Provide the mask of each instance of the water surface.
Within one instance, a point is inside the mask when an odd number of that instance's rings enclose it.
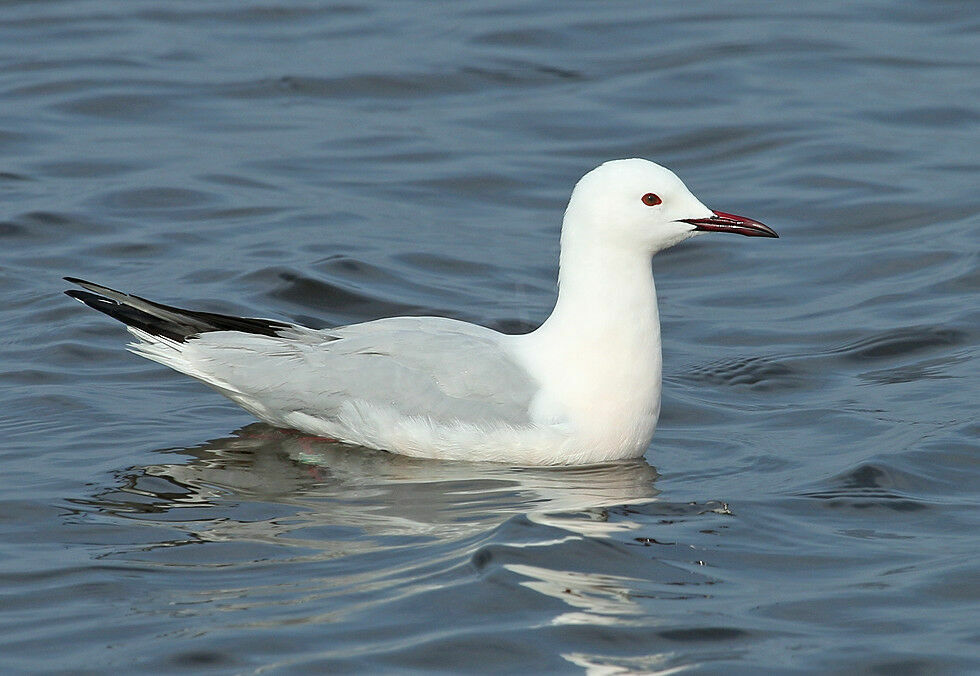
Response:
[[[7,2],[0,9],[0,291],[4,312],[0,495],[0,665],[6,671],[307,672],[311,670],[618,673],[695,672],[961,673],[980,670],[978,395],[978,20],[973,2],[648,3],[569,3],[541,8],[522,3]],[[447,315],[514,332],[535,327],[554,302],[558,225],[573,181],[602,160],[643,156],[673,167],[708,206],[761,219],[782,234],[779,240],[703,236],[655,259],[664,334],[665,396],[659,430],[643,461],[557,470],[429,462],[341,447],[262,425],[200,384],[124,352],[122,327],[62,296],[61,274],[88,278],[166,302],[325,326],[399,313]]]

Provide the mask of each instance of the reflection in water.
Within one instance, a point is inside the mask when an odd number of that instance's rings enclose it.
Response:
[[[339,633],[337,643],[317,650],[316,659],[345,660],[354,648],[343,632],[372,626],[378,617],[387,617],[394,628],[356,650],[399,651],[398,636],[416,631],[417,609],[448,605],[456,612],[483,615],[493,606],[503,619],[514,611],[538,613],[535,627],[652,627],[662,623],[652,603],[704,597],[711,578],[689,569],[687,547],[676,548],[685,557],[671,563],[653,554],[667,553],[671,545],[647,536],[655,513],[671,524],[718,510],[701,505],[657,502],[656,471],[643,460],[591,467],[517,467],[489,464],[439,462],[350,447],[255,423],[226,438],[192,448],[171,450],[181,461],[130,469],[122,475],[121,486],[103,491],[86,505],[137,529],[139,547],[112,545],[105,558],[134,562],[157,575],[166,603],[153,606],[177,608],[182,619],[198,618],[207,634],[242,621],[256,631],[303,625]],[[563,655],[567,661],[601,671],[617,660],[576,650]],[[657,664],[664,655],[643,655],[644,663]],[[453,633],[455,626],[451,621],[439,631]]]
[[[485,463],[454,463],[412,458],[339,444],[257,423],[239,430],[234,436],[191,448],[171,451],[196,458],[191,462],[153,465],[128,471],[122,489],[103,492],[93,504],[111,512],[157,512],[238,499],[279,505],[274,518],[264,520],[264,537],[281,539],[311,526],[357,528],[371,535],[414,535],[458,537],[492,528],[514,515],[524,515],[533,522],[585,535],[598,536],[635,527],[629,520],[609,521],[607,507],[645,503],[656,497],[656,470],[643,460],[585,467],[517,467]],[[245,526],[251,538],[259,535],[254,518],[246,524],[223,518],[195,535],[212,540],[232,538]],[[283,518],[281,506],[291,506],[291,518]],[[317,546],[318,539],[303,540],[302,545]]]
[[[560,600],[576,610],[561,614],[552,620],[552,624],[593,624],[604,625],[623,624],[626,617],[642,615],[643,609],[632,600],[630,590],[634,589],[639,581],[628,577],[575,571],[554,570],[538,566],[511,564],[506,569],[530,579],[522,584],[526,587]]]

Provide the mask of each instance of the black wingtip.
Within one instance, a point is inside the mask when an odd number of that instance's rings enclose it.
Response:
[[[89,286],[99,286],[87,280],[76,277],[70,276],[66,276],[62,278],[69,283],[84,287]]]
[[[71,289],[63,292],[68,296],[131,327],[145,331],[150,334],[170,339],[179,342],[184,342],[192,333],[186,330],[178,324],[155,316],[151,314],[88,291]]]
[[[103,297],[91,292],[80,290],[70,289],[63,292],[68,296],[85,304],[95,309],[105,312],[106,308],[110,308],[120,305],[114,301]]]
[[[80,290],[70,289],[64,291],[64,294],[89,306],[102,312],[106,312],[106,309],[120,305],[114,301],[103,297],[91,292]]]
[[[131,327],[137,328],[151,334],[183,342],[200,334],[213,331],[237,331],[275,337],[279,331],[289,328],[290,324],[274,320],[243,317],[188,310],[153,302],[137,296],[122,293],[100,285],[73,277],[65,277],[65,281],[82,286],[84,290],[70,289],[63,292],[68,296]]]
[[[112,294],[116,294],[124,296],[128,296],[130,294],[125,294],[116,290],[90,281],[75,277],[67,276],[62,278],[68,282],[82,287],[83,288],[92,292],[107,295]],[[145,301],[146,300],[134,296],[134,298]]]

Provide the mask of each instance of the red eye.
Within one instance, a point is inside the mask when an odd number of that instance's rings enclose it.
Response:
[[[657,195],[653,193],[647,193],[640,199],[644,204],[648,206],[654,206],[658,205],[662,203],[662,199]]]

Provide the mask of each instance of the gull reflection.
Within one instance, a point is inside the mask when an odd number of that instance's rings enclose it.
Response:
[[[230,513],[225,508],[221,519],[197,521],[196,536],[207,540],[260,539],[280,544],[319,546],[334,528],[348,529],[343,539],[351,547],[351,527],[376,536],[418,536],[461,538],[493,528],[513,516],[523,515],[531,521],[581,535],[600,536],[637,527],[623,510],[611,517],[609,508],[646,503],[655,498],[656,470],[643,460],[582,467],[518,467],[486,463],[446,462],[412,458],[339,444],[258,423],[240,429],[232,436],[190,448],[169,449],[180,461],[132,469],[123,478],[124,487],[103,493],[93,502],[101,509],[117,513],[148,513],[233,503],[252,505]],[[274,512],[264,519],[262,511]]]
[[[347,446],[255,423],[231,435],[195,447],[161,450],[163,462],[124,471],[115,484],[86,502],[88,507],[131,524],[129,545],[114,539],[103,556],[135,562],[168,575],[179,569],[181,582],[167,588],[166,605],[186,614],[232,613],[225,622],[264,627],[368,622],[385,617],[397,644],[417,630],[418,609],[456,607],[479,614],[489,607],[509,618],[513,610],[528,618],[529,628],[582,626],[646,629],[660,624],[659,601],[703,597],[714,580],[690,566],[688,548],[654,540],[662,516],[670,523],[697,518],[709,506],[657,500],[656,470],[643,460],[585,467],[529,467],[423,460]],[[617,665],[617,660],[582,649],[564,658],[597,673]],[[658,667],[660,655],[643,656],[643,667]],[[451,634],[453,627],[423,613],[433,623]]]

